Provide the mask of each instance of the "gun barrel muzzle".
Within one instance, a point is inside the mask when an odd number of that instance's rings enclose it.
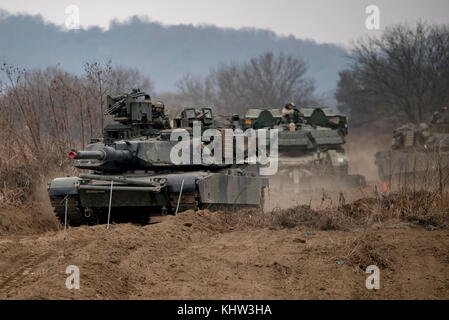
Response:
[[[69,154],[69,158],[74,159],[92,159],[101,160],[105,159],[106,155],[107,154],[103,151],[98,150],[96,151],[82,151],[72,150]]]

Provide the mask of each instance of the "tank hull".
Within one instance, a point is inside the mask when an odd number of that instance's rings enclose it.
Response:
[[[55,179],[49,184],[48,193],[56,215],[63,222],[65,218],[66,200],[68,220],[71,225],[105,223],[110,207],[112,221],[132,221],[148,223],[150,216],[173,214],[190,209],[197,210],[201,209],[220,210],[236,210],[242,208],[262,208],[264,203],[264,190],[268,185],[267,179],[257,175],[245,174],[245,170],[230,168],[214,172],[206,171],[160,174],[95,175],[81,175],[77,177],[59,178]],[[256,168],[245,168],[253,173]]]
[[[365,177],[361,175],[351,174],[348,173],[348,161],[346,155],[343,150],[328,150],[324,152],[309,151],[300,153],[282,149],[279,151],[278,166],[279,164],[278,174],[270,179],[270,185],[274,188],[296,190],[315,188],[338,189],[352,187],[364,187],[366,183]]]
[[[377,152],[375,156],[375,163],[377,167],[380,180],[391,185],[405,186],[405,185],[418,187],[422,186],[433,185],[441,180],[447,180],[449,172],[449,152],[425,151],[418,151],[411,149],[409,150],[393,150]]]

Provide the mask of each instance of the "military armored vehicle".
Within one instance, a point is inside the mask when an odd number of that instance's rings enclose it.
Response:
[[[203,107],[199,108],[185,108],[178,113],[174,118],[172,122],[173,124],[173,128],[193,128],[194,121],[200,121],[202,126],[202,131],[212,128],[220,129],[225,128],[233,128],[240,127],[240,120],[238,115],[227,116],[219,114],[215,114],[211,108],[207,107]]]
[[[429,184],[447,184],[449,172],[449,113],[447,108],[442,108],[439,112],[435,112],[429,122],[417,124],[408,123],[394,130],[392,140],[391,149],[386,151],[377,152],[375,155],[375,163],[378,169],[379,178],[384,182],[392,186],[398,184],[402,186],[411,185],[426,187]]]
[[[282,110],[265,108],[252,108],[248,110],[242,123],[243,128],[265,128],[278,129],[278,173],[275,179],[279,180],[280,187],[292,188],[292,182],[296,189],[324,186],[329,187],[352,186],[363,186],[367,183],[362,175],[348,175],[348,160],[343,147],[348,130],[346,117],[334,113],[331,108],[309,107],[306,108],[294,108],[292,114],[287,118],[282,116]]]
[[[199,109],[191,108],[184,108],[173,120],[173,128],[184,128],[193,127],[194,121],[200,121],[202,125],[202,129],[205,130],[213,127],[214,122],[213,113],[211,108],[204,107]]]
[[[254,164],[207,164],[191,161],[176,163],[171,160],[172,149],[180,142],[171,140],[171,136],[175,129],[165,129],[164,121],[158,115],[159,123],[153,123],[154,106],[146,93],[136,90],[118,97],[107,97],[108,106],[106,114],[113,117],[113,123],[105,125],[103,138],[94,139],[82,151],[72,150],[68,156],[74,160],[74,166],[84,171],[79,176],[73,177],[57,178],[49,183],[48,194],[57,217],[63,222],[67,201],[68,222],[73,225],[103,223],[110,212],[111,219],[118,221],[126,220],[147,222],[151,215],[172,214],[189,209],[232,210],[242,208],[263,206],[264,190],[268,183],[266,178],[259,176],[258,166]],[[189,136],[187,142],[190,146],[196,141],[202,149],[207,145],[202,139]]]

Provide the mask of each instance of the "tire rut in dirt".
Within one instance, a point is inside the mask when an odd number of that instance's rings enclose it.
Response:
[[[25,270],[29,269],[31,270],[36,269],[37,266],[42,263],[46,261],[53,253],[51,252],[46,254],[45,254],[34,260],[26,263],[21,267],[10,275],[6,277],[6,279],[0,282],[0,291],[1,291],[6,288],[8,288],[7,286],[12,283],[23,274]],[[24,259],[25,261],[29,259]],[[1,272],[4,273],[4,271]]]

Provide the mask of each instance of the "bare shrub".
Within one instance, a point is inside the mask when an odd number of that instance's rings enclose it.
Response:
[[[417,123],[427,121],[432,112],[446,105],[449,100],[449,95],[447,90],[449,70],[449,25],[433,25],[420,22],[413,26],[402,24],[387,27],[380,37],[373,36],[357,41],[353,47],[350,55],[352,62],[348,69],[341,71],[336,94],[339,109],[350,116],[354,127],[366,128],[376,126],[381,126],[385,129],[392,129],[400,124],[408,122]]]
[[[126,90],[137,87],[147,90],[152,88],[152,83],[148,78],[141,75],[138,70],[119,67],[113,68],[110,63],[104,65],[95,62],[85,64],[85,75],[79,76],[67,73],[55,67],[39,70],[26,70],[5,63],[0,66],[0,129],[2,133],[2,142],[0,146],[0,200],[3,205],[11,204],[18,205],[29,200],[35,187],[44,185],[44,181],[51,172],[72,174],[72,167],[66,153],[72,148],[83,148],[90,138],[101,136],[103,128],[103,112],[106,101],[106,94],[118,94],[117,90]]]
[[[310,103],[313,99],[314,85],[312,80],[306,77],[307,67],[306,63],[299,59],[282,54],[276,56],[270,51],[243,63],[235,63],[223,64],[211,70],[208,76],[203,78],[188,74],[178,83],[178,87],[186,99],[187,104],[194,105],[211,105],[220,110],[225,110],[229,113],[244,113],[250,106],[263,106],[277,108],[282,106],[288,101],[295,101],[298,105]]]
[[[347,231],[362,228],[368,228],[374,225],[396,220],[436,228],[449,228],[449,194],[445,192],[442,196],[437,192],[420,191],[414,193],[402,192],[384,194],[377,197],[366,197],[349,204],[344,204],[338,207],[313,210],[308,205],[303,205],[281,210],[277,208],[269,212],[264,212],[260,209],[242,210],[235,212],[221,212],[221,222],[233,227],[242,228],[251,227],[274,228],[293,228],[304,227],[317,230],[338,230]]]
[[[322,210],[314,210],[305,204],[288,209],[275,209],[270,212],[264,212],[258,209],[246,210],[241,210],[235,213],[223,213],[223,219],[225,223],[238,227],[250,226],[255,227],[284,228],[306,227],[319,230],[349,230],[353,224],[352,219],[341,212],[337,210],[328,209]]]
[[[345,262],[356,266],[365,271],[368,266],[375,265],[384,270],[389,268],[391,269],[393,258],[390,253],[391,248],[382,244],[380,240],[381,236],[371,233],[363,233],[351,242],[347,248],[347,254],[341,257]]]

